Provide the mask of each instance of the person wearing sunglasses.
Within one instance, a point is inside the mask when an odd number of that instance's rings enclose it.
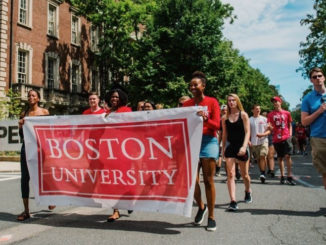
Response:
[[[309,74],[310,80],[313,85],[314,90],[305,96],[302,102],[301,109],[301,121],[304,126],[310,126],[310,142],[312,150],[312,161],[318,172],[322,174],[323,184],[326,190],[326,129],[325,125],[326,123],[326,96],[325,79],[324,72],[319,68],[312,68]]]

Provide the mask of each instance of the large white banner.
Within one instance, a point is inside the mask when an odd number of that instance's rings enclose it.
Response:
[[[21,143],[22,143],[19,135],[18,120],[1,120],[0,123],[0,151],[20,151],[21,149]]]
[[[102,115],[53,116],[33,117],[26,117],[24,127],[24,135],[28,165],[37,203],[43,205],[70,205],[104,207],[112,207],[122,209],[147,211],[177,214],[190,217],[191,213],[203,126],[202,118],[195,113],[203,107],[188,107],[172,109],[125,113],[113,113],[106,117]]]

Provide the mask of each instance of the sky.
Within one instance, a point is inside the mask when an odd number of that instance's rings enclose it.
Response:
[[[221,0],[222,2],[231,4],[234,8],[234,13],[237,17],[233,24],[226,23],[223,32],[225,37],[233,42],[234,48],[238,49],[242,55],[248,59],[251,66],[260,70],[264,75],[270,79],[270,84],[279,85],[279,92],[290,105],[291,109],[295,108],[297,104],[301,103],[300,99],[304,90],[309,86],[310,81],[302,77],[300,72],[295,71],[300,67],[299,58],[300,42],[304,42],[309,32],[308,26],[300,26],[300,20],[306,17],[307,14],[316,14],[313,10],[313,0]]]

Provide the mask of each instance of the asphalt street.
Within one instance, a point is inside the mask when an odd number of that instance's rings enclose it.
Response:
[[[36,207],[32,193],[30,198],[32,218],[23,222],[16,221],[16,216],[21,212],[23,207],[20,195],[20,185],[19,172],[0,172],[0,244],[132,244],[254,244],[326,244],[326,192],[323,188],[321,178],[315,170],[312,165],[310,156],[294,155],[293,160],[293,171],[297,182],[297,186],[281,185],[278,176],[273,179],[267,179],[266,184],[260,184],[257,166],[249,169],[252,179],[253,203],[247,204],[243,202],[244,194],[244,186],[241,180],[237,182],[237,197],[239,201],[239,210],[235,212],[227,212],[229,198],[225,181],[225,173],[215,179],[217,194],[215,209],[217,228],[216,232],[208,232],[204,229],[207,223],[206,218],[202,226],[196,227],[192,225],[193,218],[198,208],[194,205],[192,218],[155,213],[135,212],[130,215],[125,211],[121,211],[122,217],[114,223],[107,223],[106,218],[113,210],[105,209],[78,207],[58,207],[52,211],[48,211],[46,207]]]

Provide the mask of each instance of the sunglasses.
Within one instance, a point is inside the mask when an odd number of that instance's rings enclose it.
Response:
[[[316,75],[311,77],[314,78],[312,79],[321,78],[323,77],[323,75]]]

